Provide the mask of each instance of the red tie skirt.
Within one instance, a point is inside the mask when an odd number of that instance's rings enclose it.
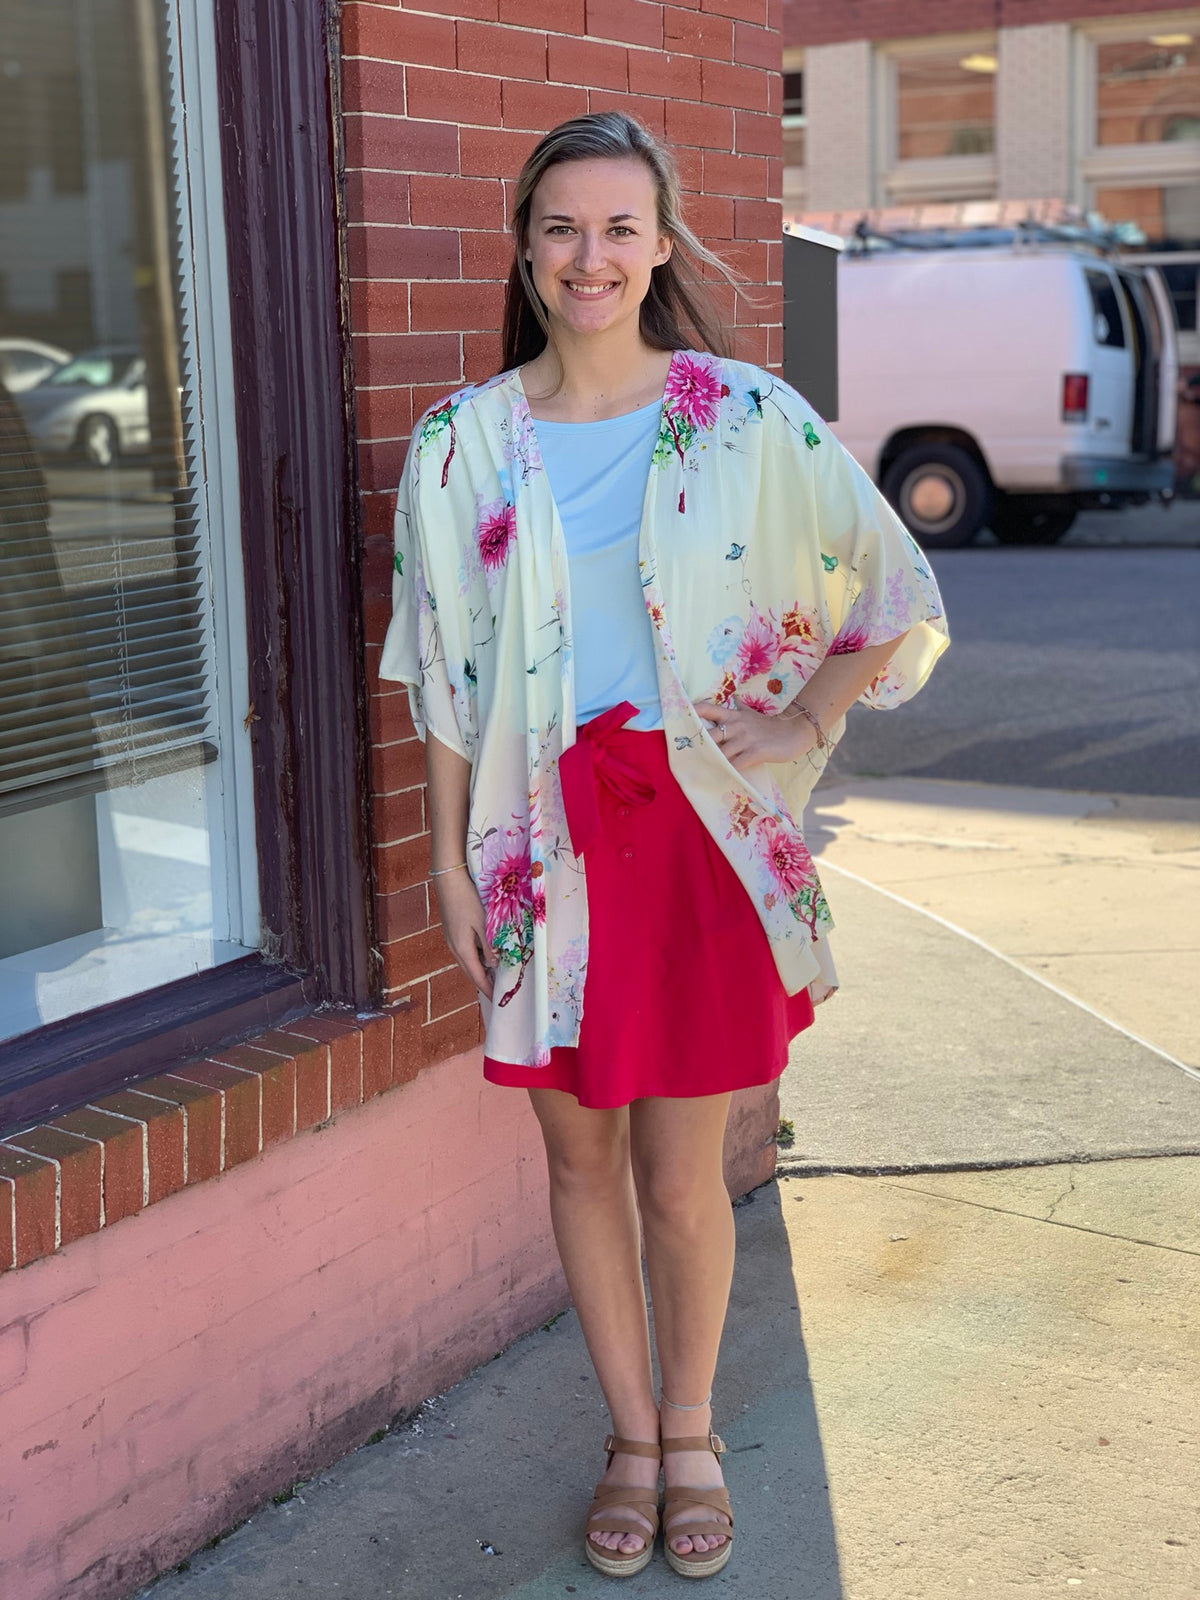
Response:
[[[585,724],[559,764],[572,846],[584,861],[589,919],[589,952],[578,1046],[553,1048],[549,1064],[541,1068],[506,1064],[484,1056],[484,1078],[501,1086],[565,1090],[587,1109],[617,1108],[643,1097],[694,1097],[765,1084],[779,1077],[787,1063],[789,1041],[814,1021],[808,989],[789,997],[780,980],[764,929],[744,887],[693,809],[670,770],[665,733],[623,728],[637,709],[626,702]]]

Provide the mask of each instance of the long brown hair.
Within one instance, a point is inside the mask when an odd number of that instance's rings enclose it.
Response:
[[[538,184],[549,168],[565,162],[599,158],[634,158],[645,162],[655,185],[658,227],[673,242],[670,258],[652,269],[650,285],[640,309],[640,329],[647,344],[658,350],[700,347],[722,356],[730,354],[719,309],[699,278],[698,263],[704,263],[737,289],[739,279],[723,261],[703,245],[682,218],[680,181],[670,152],[639,123],[623,111],[587,114],[565,121],[545,135],[527,159],[518,179],[511,229],[516,253],[507,284],[502,336],[504,372],[536,358],[546,347],[550,332],[545,306],[537,292],[526,256],[532,199]]]

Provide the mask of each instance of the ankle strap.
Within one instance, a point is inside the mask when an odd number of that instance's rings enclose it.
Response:
[[[711,1432],[706,1436],[683,1436],[663,1439],[661,1447],[664,1454],[673,1451],[696,1451],[711,1450],[714,1455],[719,1456],[727,1451],[725,1444],[715,1433]]]
[[[661,1452],[658,1444],[643,1441],[631,1440],[610,1433],[605,1437],[604,1448],[610,1456],[615,1453],[622,1453],[659,1459]]]

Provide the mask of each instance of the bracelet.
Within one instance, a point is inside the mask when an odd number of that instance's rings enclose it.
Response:
[[[816,735],[816,743],[818,750],[828,753],[832,751],[833,745],[825,733],[816,714],[808,708],[794,700],[784,714],[790,716],[799,715],[804,717],[814,728]]]
[[[468,864],[465,860],[462,862],[446,868],[432,870],[427,874],[430,878],[467,868]]]

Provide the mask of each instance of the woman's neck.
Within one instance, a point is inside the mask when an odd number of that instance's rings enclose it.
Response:
[[[619,416],[660,398],[671,361],[671,352],[658,350],[646,344],[635,324],[631,337],[619,337],[625,330],[614,330],[611,336],[581,340],[555,336],[540,355],[521,369],[522,382],[534,418],[559,421],[593,421]]]

